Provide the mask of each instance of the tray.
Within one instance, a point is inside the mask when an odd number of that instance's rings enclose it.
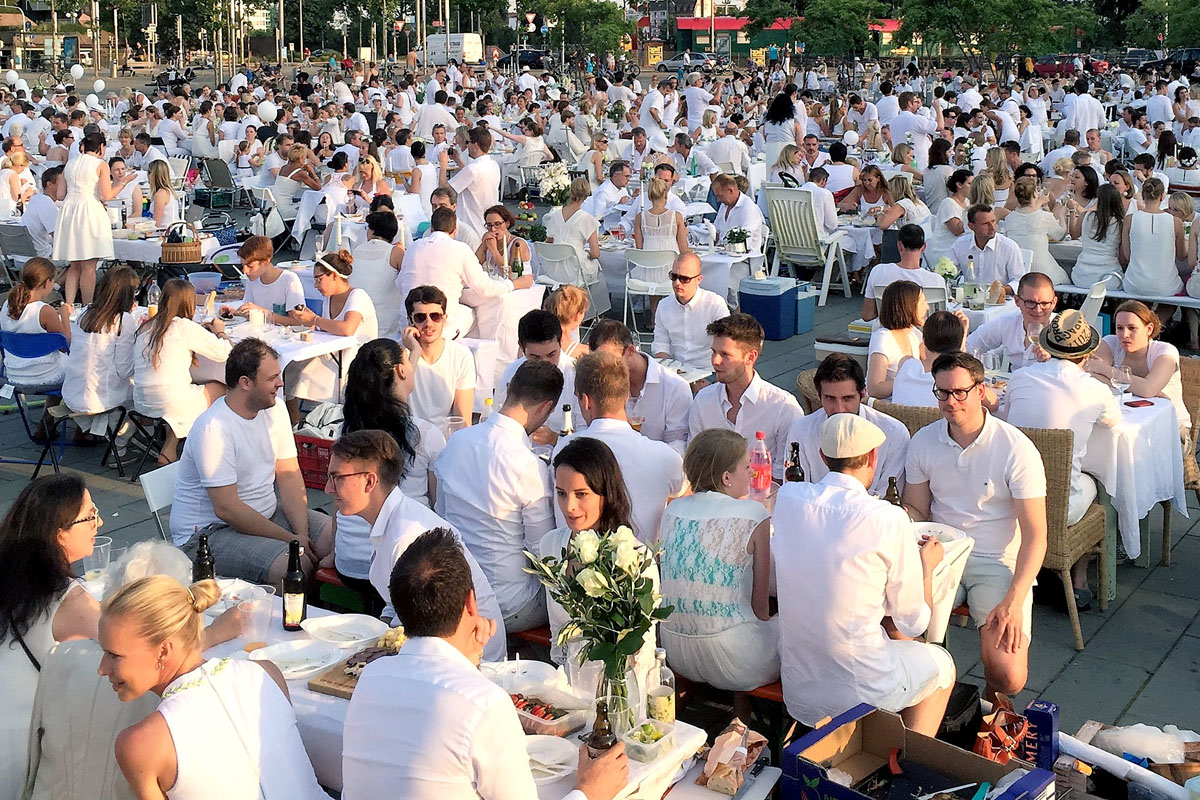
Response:
[[[364,648],[348,658],[344,658],[311,678],[307,685],[310,691],[349,700],[351,697],[359,679],[359,675],[347,675],[344,670],[350,660],[364,651],[373,648]]]

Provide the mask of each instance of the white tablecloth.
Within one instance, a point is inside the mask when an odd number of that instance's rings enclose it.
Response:
[[[1020,313],[1013,299],[1009,298],[1003,305],[988,305],[980,310],[967,309],[953,302],[947,303],[947,308],[952,311],[963,310],[969,321],[969,330],[973,331],[985,323],[1009,314]]]
[[[128,239],[113,239],[114,256],[116,260],[153,264],[160,263],[162,254],[162,237],[156,237],[145,239],[134,240]],[[215,237],[206,235],[201,237],[201,253],[204,260],[213,252],[222,246]]]
[[[1119,531],[1129,558],[1137,558],[1141,552],[1139,523],[1159,501],[1172,500],[1176,509],[1184,516],[1188,516],[1183,479],[1182,450],[1176,413],[1173,405],[1167,399],[1154,399],[1151,407],[1135,408],[1121,404],[1122,422],[1113,429],[1097,428],[1089,440],[1082,466],[1083,471],[1098,478],[1110,495],[1118,517]]]
[[[306,342],[300,340],[298,334],[286,334],[283,326],[265,324],[261,330],[254,330],[248,321],[228,325],[227,331],[230,338],[235,342],[252,337],[262,339],[278,352],[281,371],[294,361],[302,361],[331,354],[339,364],[343,375],[350,365],[344,356],[346,351],[358,347],[356,337],[335,335],[321,331],[314,331],[312,341]],[[202,356],[198,356],[190,372],[194,382],[216,381],[225,382],[225,364]],[[319,398],[340,403],[341,397]]]
[[[876,227],[860,227],[846,224],[838,225],[837,230],[844,234],[842,246],[847,256],[848,266],[851,271],[863,270],[875,255],[875,234],[882,234]]]
[[[498,348],[494,359],[497,379],[518,354],[517,328],[520,318],[530,311],[541,308],[547,287],[536,282],[533,286],[490,298],[474,306],[475,322],[468,335],[474,338],[493,341]],[[477,406],[482,402],[477,388],[476,398]]]

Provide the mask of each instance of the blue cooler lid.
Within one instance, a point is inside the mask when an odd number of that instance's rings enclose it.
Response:
[[[739,292],[750,295],[771,296],[780,296],[797,286],[797,280],[786,277],[770,277],[759,279],[748,277],[740,280],[739,285]]]

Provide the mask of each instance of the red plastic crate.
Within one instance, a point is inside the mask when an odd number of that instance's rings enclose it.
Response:
[[[296,435],[295,440],[298,453],[298,462],[306,487],[314,489],[323,490],[327,484],[328,470],[333,440],[307,436]]]

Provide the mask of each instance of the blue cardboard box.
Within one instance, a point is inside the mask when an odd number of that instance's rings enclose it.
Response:
[[[899,715],[862,704],[833,719],[785,748],[782,760],[781,797],[785,800],[868,800],[864,794],[830,780],[829,771],[834,768],[850,775],[852,783],[857,783],[885,765],[893,748],[900,748],[900,758],[931,766],[954,782],[948,786],[986,781],[995,786],[1004,776],[1020,767],[1031,770],[1008,787],[997,800],[1052,800],[1055,796],[1054,773],[1014,760],[1006,765],[1001,765],[949,744],[905,729]],[[949,787],[925,787],[928,792]]]

